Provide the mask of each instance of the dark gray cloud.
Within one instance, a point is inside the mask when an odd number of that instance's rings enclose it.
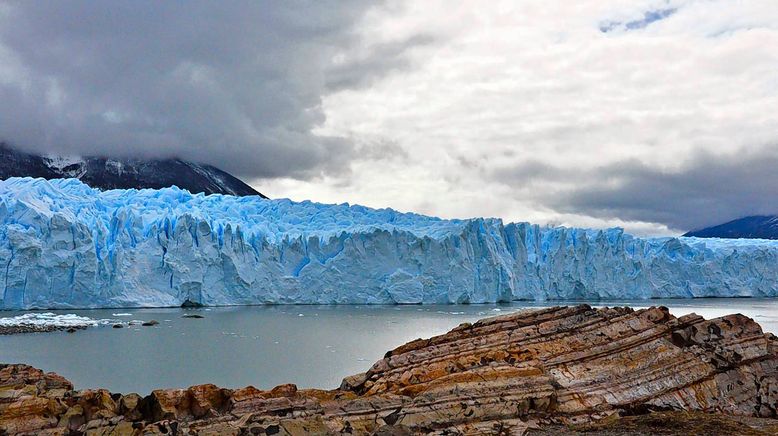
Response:
[[[410,47],[421,47],[431,45],[435,40],[431,35],[419,34],[397,41],[373,45],[357,52],[350,57],[344,59],[333,68],[328,75],[327,85],[328,89],[337,90],[367,86],[373,81],[386,75],[387,72],[411,68],[411,61],[406,55]]]
[[[564,168],[533,161],[495,171],[489,176],[515,186],[539,186],[557,185],[558,188],[543,189],[542,194],[535,197],[536,202],[560,212],[580,214],[603,219],[616,219],[666,224],[671,229],[685,231],[722,223],[729,220],[749,215],[778,213],[778,147],[769,147],[755,151],[742,150],[738,153],[721,155],[700,151],[678,168],[670,169],[654,167],[635,159],[631,159],[599,167],[586,169]]]
[[[365,49],[356,27],[364,12],[375,4],[363,1],[156,2],[136,0],[103,2],[73,1],[15,2],[0,6],[0,138],[27,150],[78,154],[176,156],[206,162],[247,177],[307,177],[346,170],[358,147],[349,138],[317,135],[311,132],[324,121],[321,99],[330,89],[360,86],[388,71],[406,66],[405,49],[428,41],[421,36],[384,44],[375,50]]]

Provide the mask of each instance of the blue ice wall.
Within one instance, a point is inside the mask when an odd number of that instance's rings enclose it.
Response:
[[[618,229],[597,230],[541,227],[525,223],[506,224],[497,219],[446,220],[384,209],[216,195],[193,195],[181,189],[96,191],[75,179],[53,180],[14,178],[0,182],[0,309],[43,308],[179,306],[185,299],[211,305],[282,303],[477,303],[529,299],[693,297],[724,296],[778,296],[778,241],[677,238],[636,238]]]

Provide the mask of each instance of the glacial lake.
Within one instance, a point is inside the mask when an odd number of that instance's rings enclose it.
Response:
[[[284,383],[294,383],[301,387],[336,388],[344,376],[365,371],[388,350],[411,340],[444,333],[461,323],[529,308],[582,303],[578,301],[518,302],[507,305],[375,306],[261,306],[194,309],[116,309],[52,311],[59,314],[75,314],[95,319],[113,319],[126,323],[131,320],[158,320],[160,324],[153,327],[131,326],[116,330],[109,325],[71,333],[61,332],[24,334],[0,336],[0,363],[24,363],[65,376],[74,383],[77,389],[103,387],[115,392],[148,394],[152,389],[184,387],[196,384],[209,383],[232,388],[250,385],[265,389]],[[708,318],[739,312],[758,321],[765,331],[778,334],[778,299],[674,299],[666,300],[611,301],[587,302],[593,306],[627,305],[637,308],[659,305],[667,306],[676,317],[693,312]],[[0,311],[0,317],[16,316],[26,312]],[[181,318],[184,314],[201,314],[203,319]]]

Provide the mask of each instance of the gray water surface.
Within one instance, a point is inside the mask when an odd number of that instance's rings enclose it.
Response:
[[[77,389],[103,387],[115,392],[147,394],[156,388],[176,388],[205,383],[234,388],[250,385],[264,389],[284,383],[294,383],[301,387],[335,388],[343,377],[365,371],[387,351],[411,340],[444,333],[461,323],[532,307],[573,304],[581,302],[523,303],[506,305],[386,306],[261,306],[199,309],[123,309],[58,311],[97,319],[138,320],[158,320],[160,325],[153,327],[132,326],[119,329],[96,327],[74,333],[57,332],[0,336],[0,363],[26,363],[64,376],[73,382]],[[693,312],[708,318],[739,312],[754,319],[767,331],[778,334],[778,299],[689,299],[589,302],[594,306],[628,305],[636,308],[660,305],[667,306],[676,317]],[[180,318],[185,313],[203,314],[203,319]],[[0,317],[14,316],[24,312],[0,312]],[[131,316],[114,316],[127,312]]]

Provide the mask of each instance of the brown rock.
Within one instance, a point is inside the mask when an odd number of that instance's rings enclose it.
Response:
[[[743,434],[770,434],[778,417],[778,342],[774,335],[765,335],[753,320],[737,314],[707,321],[695,314],[676,318],[664,307],[636,310],[625,308],[594,309],[585,305],[518,312],[461,325],[446,334],[410,342],[389,352],[366,372],[345,378],[339,390],[300,390],[293,384],[282,385],[267,391],[249,387],[233,391],[206,384],[178,390],[157,390],[142,400],[136,393],[118,397],[104,390],[73,391],[66,379],[23,365],[0,365],[0,428],[11,434],[81,432],[88,434],[316,434],[338,433],[395,435],[416,434],[577,434],[581,431],[591,434],[694,434],[696,430],[736,429]],[[717,413],[722,426],[707,425],[698,416],[700,412]],[[648,414],[655,410],[686,410],[698,415]],[[678,425],[658,432],[662,419],[673,420]]]
[[[228,400],[229,391],[219,388],[212,384],[205,384],[191,387],[187,390],[190,398],[191,415],[198,418],[218,415],[224,408]]]
[[[75,405],[67,410],[64,415],[61,416],[58,423],[58,427],[63,427],[71,431],[77,431],[80,427],[86,423],[86,420],[84,412],[83,407],[79,405]]]
[[[40,370],[27,365],[6,365],[0,364],[0,390],[11,388],[22,388],[26,386],[34,386],[41,391],[61,388],[69,390],[74,389],[71,383],[63,377],[53,373],[45,373]]]
[[[150,420],[154,422],[166,420],[175,420],[184,418],[191,415],[190,410],[190,397],[187,391],[182,389],[172,389],[170,390],[154,390],[151,395],[143,400],[144,404],[144,408],[148,410]]]
[[[137,393],[131,393],[121,397],[118,403],[119,412],[118,413],[130,421],[134,421],[141,420],[143,416],[140,407],[142,399]]]
[[[48,399],[35,396],[28,396],[24,395],[16,398],[13,402],[0,405],[0,428],[9,434],[32,432],[38,429],[56,426],[58,420],[56,416],[57,408],[53,400]]]
[[[367,373],[360,373],[355,375],[349,376],[344,378],[341,383],[340,390],[347,391],[356,391],[360,389],[364,384],[368,380]]]
[[[81,391],[73,395],[75,402],[82,407],[84,416],[87,421],[97,419],[110,418],[116,416],[118,412],[118,408],[109,391],[102,389],[96,390],[87,390]]]

